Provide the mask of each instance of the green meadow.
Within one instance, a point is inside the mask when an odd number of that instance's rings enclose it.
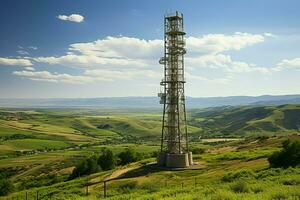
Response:
[[[192,168],[174,170],[158,168],[153,165],[159,146],[161,127],[161,112],[153,110],[132,110],[46,109],[0,109],[0,174],[11,182],[13,188],[4,196],[0,197],[4,199],[26,199],[26,193],[29,200],[35,198],[38,192],[40,199],[99,199],[104,198],[103,180],[114,179],[107,182],[106,199],[279,199],[300,199],[300,172],[299,167],[291,168],[271,168],[268,159],[272,154],[282,149],[282,142],[288,139],[299,140],[300,117],[300,105],[282,105],[284,106],[254,107],[249,106],[241,107],[226,107],[188,110],[188,127],[190,143],[196,165]],[[69,178],[75,166],[90,156],[99,154],[103,148],[108,148],[116,155],[129,148],[144,155],[140,160],[126,165],[119,165],[115,169],[89,174],[70,180]]]

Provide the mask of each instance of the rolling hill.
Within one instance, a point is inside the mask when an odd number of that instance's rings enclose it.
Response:
[[[30,199],[34,199],[38,194],[41,199],[65,199],[84,200],[109,199],[113,200],[130,199],[163,199],[167,200],[176,199],[208,199],[212,200],[223,199],[235,200],[238,199],[261,199],[265,200],[274,199],[299,199],[300,195],[299,190],[299,168],[291,168],[285,169],[275,168],[270,168],[267,159],[271,154],[281,149],[281,143],[288,138],[295,140],[299,140],[299,136],[295,135],[290,135],[292,136],[263,138],[250,138],[246,140],[235,141],[231,141],[216,145],[207,146],[205,152],[200,154],[194,154],[194,161],[198,164],[195,167],[186,169],[174,169],[158,168],[153,165],[155,158],[150,158],[114,169],[107,171],[103,171],[71,180],[64,178],[70,171],[72,164],[51,166],[44,163],[42,166],[34,165],[33,170],[29,170],[19,175],[12,175],[11,179],[15,181],[25,181],[23,185],[14,184],[20,189],[8,195],[7,198],[22,199],[28,196]],[[38,159],[38,162],[51,160],[54,163],[61,163],[62,155],[56,154],[45,158],[35,156],[29,159],[21,158],[24,164],[32,164],[33,160]],[[121,146],[111,146],[114,152]],[[0,162],[0,166],[5,166],[9,162]],[[104,180],[107,181],[105,186],[106,192],[104,198]],[[141,151],[145,151],[147,149],[136,147]],[[85,149],[78,153],[86,154]],[[67,153],[59,153],[64,155],[65,160],[67,156]],[[52,170],[52,176],[48,175],[50,170]],[[42,174],[38,176],[31,176],[38,173]],[[150,151],[155,149],[148,148]],[[52,159],[55,155],[56,160]],[[74,160],[74,157],[68,161]],[[45,167],[43,171],[41,167]]]
[[[50,190],[55,196],[51,199],[60,199],[64,198],[77,199],[84,194],[86,181],[100,181],[114,173],[118,174],[122,170],[128,171],[121,180],[109,183],[110,190],[109,194],[118,199],[122,197],[132,182],[136,182],[134,188],[129,190],[128,198],[146,195],[149,191],[153,191],[154,195],[169,195],[173,192],[164,185],[174,184],[178,193],[182,188],[182,182],[188,183],[191,191],[195,177],[201,186],[212,182],[211,189],[218,188],[222,177],[226,175],[224,168],[229,172],[234,172],[246,166],[257,174],[266,173],[255,170],[268,168],[267,157],[280,148],[281,142],[287,138],[299,138],[300,114],[300,105],[283,105],[279,106],[229,106],[195,109],[188,110],[188,128],[192,149],[204,149],[204,153],[195,152],[195,161],[200,163],[202,167],[196,170],[191,169],[186,171],[153,171],[143,168],[139,170],[130,172],[131,166],[126,166],[115,171],[104,171],[90,176],[68,181],[69,176],[75,166],[85,158],[98,153],[105,147],[113,150],[116,154],[127,148],[134,148],[139,152],[154,155],[159,148],[161,125],[161,112],[156,110],[132,109],[51,109],[33,109],[9,108],[0,110],[0,174],[6,174],[18,190],[10,197],[25,196],[27,191],[32,198],[38,189],[44,195],[49,194]],[[289,187],[281,184],[275,184],[270,180],[261,180],[258,184],[270,184],[273,186],[263,190],[267,200],[272,196],[272,188]],[[103,185],[99,184],[90,188],[90,192],[98,197]],[[232,183],[225,183],[223,190],[238,198],[239,195],[229,189]],[[142,166],[146,163],[153,162],[156,158],[150,158],[139,163],[133,163],[134,168]],[[244,137],[251,135],[264,135],[269,133],[273,137]],[[297,179],[295,171],[288,171],[293,181]],[[274,178],[280,178],[284,182],[285,175],[279,174]],[[130,197],[132,192],[136,190],[142,192]],[[229,137],[233,140],[223,140],[217,137]],[[159,188],[153,189],[153,182],[158,183]],[[206,140],[199,140],[199,136],[210,138]],[[297,186],[293,186],[293,190],[286,194],[291,195]],[[253,189],[255,191],[256,184],[249,184]],[[195,191],[192,197],[196,196],[199,192]],[[189,195],[187,190],[182,195]],[[205,191],[209,188],[198,188]],[[252,192],[244,194],[252,196]],[[181,199],[184,197],[179,195],[177,199]],[[173,195],[169,199],[176,199]],[[185,177],[190,178],[185,182]],[[253,192],[253,197],[258,197]],[[159,183],[154,180],[161,180]],[[252,176],[251,181],[255,181]]]
[[[199,110],[192,110],[191,115],[190,123],[195,126],[201,127],[203,130],[203,134],[207,136],[211,136],[215,135],[221,136],[225,136],[242,135],[260,133],[278,133],[299,132],[300,128],[300,105],[282,105],[278,106],[255,106],[232,107],[229,106],[225,107],[211,108]]]

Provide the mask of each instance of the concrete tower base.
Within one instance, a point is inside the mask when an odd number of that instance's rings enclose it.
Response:
[[[190,166],[193,165],[192,152],[179,154],[173,154],[164,152],[160,152],[158,156],[157,163],[159,166],[163,166],[171,168],[185,168]]]

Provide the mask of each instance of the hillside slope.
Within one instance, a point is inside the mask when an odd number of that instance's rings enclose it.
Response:
[[[248,106],[240,107],[226,107],[212,108],[201,110],[193,110],[191,115],[190,122],[193,125],[201,127],[203,130],[202,134],[208,136],[217,136],[215,135],[223,136],[242,135],[254,133],[277,133],[298,132],[300,129],[300,105],[282,105],[280,106],[264,106],[252,107]]]
[[[156,160],[153,158],[134,163],[109,171],[104,171],[87,176],[42,187],[37,188],[33,188],[10,194],[7,198],[23,198],[27,194],[34,198],[38,190],[41,197],[56,199],[74,199],[78,200],[103,199],[103,194],[104,186],[102,181],[111,177],[115,178],[106,184],[106,190],[107,199],[117,200],[120,199],[169,199],[184,199],[188,200],[199,199],[208,199],[212,200],[225,199],[231,200],[244,199],[248,200],[257,199],[269,200],[270,199],[299,199],[300,195],[299,186],[300,173],[299,168],[277,169],[270,168],[267,159],[272,153],[278,151],[281,147],[281,143],[288,138],[295,140],[300,136],[295,135],[289,136],[263,138],[251,138],[246,140],[226,142],[215,146],[208,146],[205,153],[199,154],[194,154],[194,160],[198,165],[197,167],[188,169],[178,169],[174,170],[158,168],[150,164]],[[88,182],[90,186],[87,189],[86,185]],[[85,196],[88,190],[89,196]]]

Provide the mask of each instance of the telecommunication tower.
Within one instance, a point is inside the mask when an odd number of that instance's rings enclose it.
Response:
[[[163,90],[163,92],[159,93],[160,101],[163,106],[162,134],[161,137],[161,150],[158,156],[158,165],[167,167],[182,168],[193,165],[192,155],[189,151],[187,131],[184,86],[185,82],[184,69],[184,54],[186,53],[184,36],[185,34],[183,27],[183,14],[177,11],[173,14],[166,14],[164,18],[164,55],[158,62],[164,66],[164,77],[160,83]]]

